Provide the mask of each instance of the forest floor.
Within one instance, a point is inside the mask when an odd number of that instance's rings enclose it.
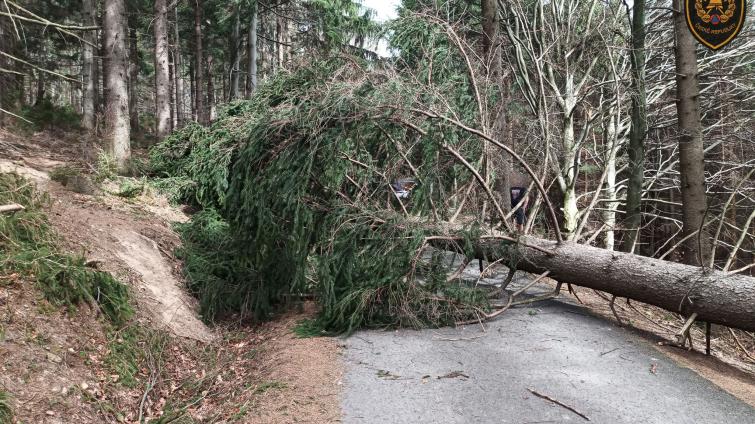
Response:
[[[42,133],[24,137],[0,131],[0,172],[14,171],[28,176],[50,195],[49,217],[71,252],[82,252],[100,268],[114,273],[130,286],[138,313],[131,325],[115,330],[84,306],[75,311],[58,310],[47,303],[28,281],[16,280],[0,285],[0,389],[9,392],[17,420],[26,423],[60,423],[141,422],[223,422],[276,423],[301,422],[323,423],[341,421],[344,346],[356,343],[335,338],[297,338],[293,330],[299,322],[314,315],[313,305],[306,305],[271,322],[252,327],[232,320],[208,328],[197,316],[195,300],[184,291],[179,262],[172,253],[180,241],[170,225],[188,219],[184,213],[150,191],[132,199],[112,195],[113,185],[95,194],[78,194],[49,179],[49,172],[65,164],[85,168],[95,161],[80,154],[85,149],[80,140]],[[623,300],[616,303],[617,314],[645,343],[654,345],[681,366],[691,369],[737,397],[755,405],[755,361],[748,356],[755,350],[755,340],[746,335],[736,341],[725,328],[714,327],[713,357],[663,345],[681,325],[679,318],[659,309]],[[579,308],[606,321],[616,321],[602,294],[578,288]],[[703,335],[699,328],[693,330],[696,349],[701,350]],[[576,302],[572,295],[562,294],[561,299]]]
[[[112,185],[92,194],[79,194],[50,179],[49,173],[60,166],[74,166],[84,169],[92,161],[81,157],[81,142],[43,133],[24,137],[0,131],[0,172],[15,172],[26,176],[51,197],[48,216],[68,252],[82,253],[100,269],[111,272],[129,285],[137,315],[131,324],[117,330],[84,306],[75,311],[57,309],[44,300],[32,283],[15,276],[4,276],[10,280],[0,285],[0,390],[10,394],[10,402],[17,422],[32,423],[173,422],[247,422],[254,423],[329,422],[339,420],[341,366],[338,340],[325,338],[297,338],[292,330],[299,322],[315,315],[311,304],[262,325],[248,326],[231,320],[208,328],[197,316],[195,300],[187,293],[181,280],[180,265],[172,253],[180,241],[170,225],[187,219],[186,215],[159,196],[148,192],[132,199],[116,196]]]

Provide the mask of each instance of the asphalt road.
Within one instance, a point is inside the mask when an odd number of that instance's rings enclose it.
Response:
[[[755,424],[755,409],[725,392],[688,369],[680,367],[638,336],[608,321],[593,317],[577,306],[558,301],[548,301],[512,309],[488,325],[484,334],[477,325],[457,329],[380,331],[362,331],[346,339],[343,408],[344,423],[579,423],[588,421],[566,408],[533,394],[530,389],[576,409],[594,423],[723,424]]]

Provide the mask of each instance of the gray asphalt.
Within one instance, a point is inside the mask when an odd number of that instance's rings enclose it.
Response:
[[[593,317],[577,306],[556,300],[528,305],[510,310],[487,326],[484,333],[476,326],[432,330],[364,331],[356,333],[345,341],[346,374],[344,378],[343,421],[347,423],[576,423],[588,421],[571,411],[531,393],[529,388],[576,409],[595,423],[717,424],[722,423],[755,424],[755,409],[725,392],[688,369],[679,366],[651,346],[648,341],[608,321]]]

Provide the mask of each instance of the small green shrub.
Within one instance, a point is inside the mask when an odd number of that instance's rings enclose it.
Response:
[[[129,199],[134,198],[140,195],[144,192],[146,184],[142,181],[129,179],[124,179],[120,185],[119,190],[116,194],[117,196],[127,198]]]
[[[69,105],[65,105],[61,106],[53,104],[48,98],[44,98],[32,105],[23,107],[20,113],[22,117],[31,122],[19,121],[19,125],[22,130],[31,131],[36,131],[57,129],[65,131],[72,131],[80,128],[81,116]]]
[[[98,154],[95,172],[95,176],[94,180],[99,183],[108,180],[116,178],[118,174],[118,166],[115,158],[111,155],[103,151]]]
[[[67,185],[69,178],[81,174],[81,170],[69,165],[64,165],[55,168],[49,172],[49,176],[52,181],[55,181],[63,185]]]
[[[78,304],[85,303],[96,305],[109,320],[117,325],[122,325],[132,316],[133,310],[129,302],[128,288],[108,273],[89,268],[84,257],[66,254],[61,251],[57,237],[53,231],[43,210],[48,200],[47,196],[36,191],[33,184],[17,174],[0,173],[0,204],[18,203],[24,206],[25,210],[11,214],[0,214],[0,270],[5,273],[18,273],[29,279],[34,279],[47,300],[54,305],[75,308]]]

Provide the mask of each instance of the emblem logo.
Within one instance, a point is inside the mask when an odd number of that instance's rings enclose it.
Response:
[[[742,28],[744,21],[746,9],[746,0],[685,0],[685,13],[688,26],[693,35],[700,43],[713,50],[717,50],[725,46],[737,36]]]

